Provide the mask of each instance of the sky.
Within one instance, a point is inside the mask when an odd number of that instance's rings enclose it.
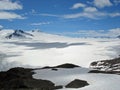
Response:
[[[85,35],[86,32],[87,34],[87,35],[92,33],[93,35],[95,32],[96,36],[98,34],[111,33],[115,33],[120,34],[120,0],[0,0],[0,30],[1,28],[8,29],[14,29],[31,30],[38,29],[44,32],[50,33],[54,33],[74,36],[75,34],[76,36],[80,34]]]

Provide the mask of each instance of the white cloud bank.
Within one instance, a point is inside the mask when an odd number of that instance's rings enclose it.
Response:
[[[12,12],[0,11],[0,19],[23,19],[25,18],[17,14]]]
[[[9,0],[1,0],[0,3],[0,10],[11,10],[22,9],[23,7],[19,4],[16,2],[12,2]]]
[[[9,12],[12,10],[12,11],[15,10],[19,10],[23,9],[23,6],[21,5],[17,2],[13,2],[10,0],[0,0],[0,19],[10,19],[8,20],[13,19],[24,19],[24,17],[22,17],[22,16],[17,14],[13,12]]]

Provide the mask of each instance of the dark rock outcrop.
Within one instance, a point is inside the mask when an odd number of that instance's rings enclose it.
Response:
[[[64,63],[66,64],[59,65],[54,67],[57,68],[71,68],[80,67],[80,66],[68,63]]]
[[[47,66],[39,69],[50,69],[56,71],[58,71],[58,68],[68,68],[68,69],[72,68],[81,67],[79,66],[74,64],[68,63],[64,63],[66,64],[57,65],[59,66],[52,66],[54,67]]]
[[[58,89],[62,89],[64,87],[61,85],[58,86],[57,87],[56,85],[55,90]]]
[[[76,79],[74,80],[64,87],[69,88],[79,88],[89,85],[87,82],[87,81]]]
[[[98,70],[107,71],[119,71],[120,73],[120,57],[118,58],[117,58],[109,60],[104,60],[92,62],[90,65],[90,68]]]
[[[59,70],[55,68],[53,68],[50,70],[57,71]]]
[[[95,70],[91,70],[87,73],[97,73],[110,74],[120,74],[120,72],[118,71],[107,71]]]
[[[0,72],[0,90],[10,90],[23,89],[32,90],[30,89],[45,90],[54,90],[56,88],[60,88],[62,87],[54,86],[56,85],[52,82],[47,80],[35,79],[31,76],[35,73],[31,71],[34,69],[17,68],[13,68],[5,72]]]

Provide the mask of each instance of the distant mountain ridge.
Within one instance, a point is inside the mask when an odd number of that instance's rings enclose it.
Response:
[[[56,41],[56,42],[64,40],[69,38],[71,37],[62,36],[53,34],[49,34],[41,31],[39,30],[30,30],[32,31],[28,30],[29,31],[21,30],[8,30],[4,29],[6,30],[1,30],[0,33],[0,40],[13,40],[11,39],[16,40],[20,40],[18,39],[24,40],[28,40],[26,39],[30,40],[45,41],[49,41],[47,42],[52,41]]]
[[[43,40],[43,39],[47,40],[48,39],[49,41],[50,37],[52,40],[53,38],[57,40],[57,39],[64,38],[68,38],[70,37],[59,35],[53,34],[49,34],[41,31],[39,30],[30,30],[32,31],[28,30],[30,31],[20,30],[0,30],[0,39],[31,39],[35,40],[33,39],[38,40]],[[84,37],[78,37],[81,38],[100,38],[104,39],[104,38],[108,39],[115,38],[119,38],[120,40],[120,35],[115,37],[109,37],[111,36],[107,37],[106,36],[98,37],[93,37],[95,36],[86,37],[82,36]]]

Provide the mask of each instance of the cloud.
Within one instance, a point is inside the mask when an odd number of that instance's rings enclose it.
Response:
[[[50,24],[50,22],[41,22],[39,23],[32,23],[31,25],[35,26],[46,25]]]
[[[3,27],[2,24],[1,26],[0,24],[0,31]]]
[[[97,9],[94,7],[86,7],[85,9],[84,7],[84,12],[97,12]]]
[[[116,35],[120,35],[120,28],[115,28],[117,29],[111,29],[109,30],[109,34],[114,35],[112,34]]]
[[[15,13],[11,12],[0,11],[0,19],[10,19],[8,20],[15,19],[24,19],[26,17],[23,17]]]
[[[22,9],[23,8],[22,5],[18,4],[18,2],[12,2],[9,0],[0,0],[0,10],[11,10]]]
[[[116,17],[120,16],[120,13],[111,13],[110,16],[112,17]]]
[[[77,3],[73,5],[71,9],[77,9],[81,7],[84,8],[82,7],[86,7],[86,5],[82,3]]]
[[[53,17],[60,18],[69,19],[82,18],[97,19],[95,20],[104,18],[108,17],[109,18],[119,17],[120,16],[120,12],[109,12],[105,11],[107,12],[104,11],[104,12],[101,10],[100,10],[97,8],[98,7],[100,8],[102,8],[108,6],[112,6],[112,3],[108,0],[94,0],[94,3],[93,2],[91,3],[95,5],[93,5],[89,6],[81,3],[77,3],[73,5],[71,9],[77,9],[81,7],[82,7],[82,11],[81,9],[78,13],[68,14],[59,15],[46,13],[47,14],[43,13],[45,14],[39,14],[40,16]],[[96,7],[95,6],[96,6],[98,6]]]
[[[90,9],[92,10],[88,11],[87,10],[83,12],[74,14],[63,15],[63,18],[69,19],[76,18],[82,18],[80,17],[84,18],[82,17],[87,18],[94,19],[98,19],[102,18],[106,16],[110,16],[106,13],[96,11],[98,10],[94,10]]]
[[[120,15],[120,13],[118,12],[114,12],[110,13],[106,12],[98,11],[96,7],[91,7],[85,6],[87,7],[84,7],[82,12],[73,14],[69,14],[63,15],[58,17],[60,17],[68,19],[80,18],[83,17],[81,18],[85,17],[84,18],[96,19],[100,19],[106,17],[112,17],[110,18],[115,17],[119,17]],[[51,14],[51,16],[52,16],[52,15]],[[54,15],[53,14],[53,16],[54,16]]]
[[[55,17],[67,19],[71,19],[84,17],[87,18],[95,19],[99,17],[100,16],[104,16],[104,13],[98,12],[96,8],[94,7],[86,7],[82,9],[84,10],[83,11],[79,13],[71,14],[60,15],[50,14],[39,14],[40,16],[44,16]]]
[[[112,2],[111,4],[110,0],[94,0],[94,5],[99,8],[104,8],[105,7],[112,6]]]
[[[39,14],[37,15],[48,17],[54,17],[68,19],[82,18],[97,19],[95,20],[107,17],[112,17],[110,18],[116,17],[120,17],[120,13],[119,12],[115,13],[117,12],[110,13],[97,11],[97,9],[93,8],[85,8],[83,12],[72,14],[56,15],[54,14]]]
[[[21,5],[17,2],[13,2],[10,0],[0,0],[0,19],[6,19],[10,20],[15,19],[23,19],[26,17],[22,17],[22,16],[17,14],[12,11],[14,10],[23,9],[23,6]],[[13,12],[10,12],[11,11]]]

